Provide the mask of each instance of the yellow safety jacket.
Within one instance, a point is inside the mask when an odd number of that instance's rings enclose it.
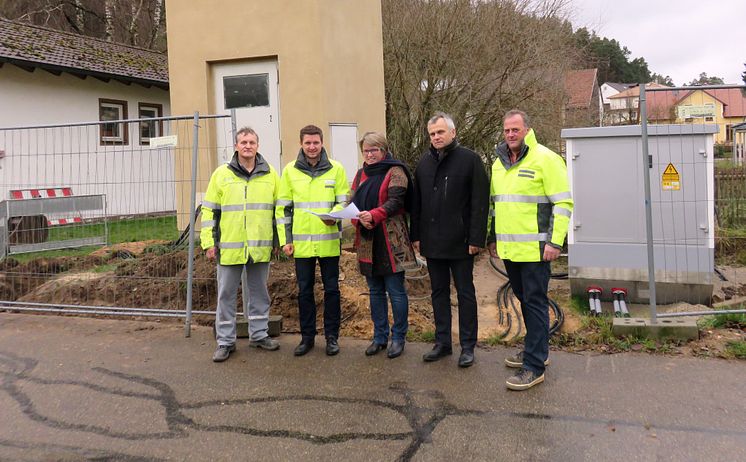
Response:
[[[230,162],[219,167],[213,172],[202,203],[201,212],[202,216],[200,237],[202,249],[208,249],[214,246],[218,247],[218,262],[222,265],[236,265],[250,262],[269,262],[274,240],[274,206],[279,188],[279,177],[270,164],[257,152],[254,171],[250,173],[239,165],[237,152]]]
[[[488,242],[496,242],[498,255],[502,259],[520,262],[535,262],[542,261],[545,244],[561,248],[565,239],[573,206],[573,202],[569,188],[566,164],[560,156],[537,142],[534,132],[531,128],[526,135],[522,152],[515,163],[511,165],[509,148],[503,142],[497,149],[497,159],[493,165],[490,191],[491,199],[491,223]]]
[[[321,156],[317,165],[313,169],[307,162],[302,149],[296,161],[289,163],[284,169],[281,179],[275,214],[280,247],[291,242],[294,246],[294,256],[299,258],[340,256],[341,222],[328,226],[318,217],[307,212],[325,213],[341,210],[349,195],[349,187],[343,166],[338,162],[328,158],[326,151],[322,149]]]

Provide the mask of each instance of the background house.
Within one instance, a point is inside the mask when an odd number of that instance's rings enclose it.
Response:
[[[175,210],[173,156],[168,150],[151,149],[150,139],[161,135],[165,124],[152,122],[99,124],[49,127],[44,129],[8,128],[168,116],[170,111],[167,57],[163,54],[83,36],[0,19],[0,200],[10,199],[10,190],[27,188],[42,189],[71,188],[73,194],[106,194],[107,215],[122,215],[171,211]]]
[[[91,121],[110,119],[162,116],[170,114],[167,57],[163,54],[83,36],[0,19],[0,127]],[[137,133],[127,133],[127,139],[137,141]]]
[[[597,69],[593,69],[573,70],[566,73],[565,78],[564,86],[567,99],[564,110],[564,121],[563,126],[568,128],[575,127],[581,127],[600,126],[603,109],[600,93],[600,91],[597,81]]]
[[[611,106],[612,102],[610,98],[630,88],[633,84],[610,82],[605,82],[600,86],[600,90],[603,110],[602,115],[602,125],[613,125],[617,124],[613,112],[611,112]]]
[[[715,135],[715,143],[732,146],[733,126],[746,122],[746,92],[740,87],[729,88],[658,91],[647,93],[647,106],[649,122],[661,124],[716,124],[720,130]]]
[[[629,88],[609,97],[609,109],[606,111],[605,118],[607,125],[622,125],[639,124],[639,92],[640,94],[639,84],[629,84]],[[653,82],[646,84],[646,88],[667,88],[669,87]]]

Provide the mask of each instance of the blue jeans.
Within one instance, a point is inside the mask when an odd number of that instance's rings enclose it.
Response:
[[[295,258],[296,273],[299,290],[298,299],[301,334],[304,340],[313,340],[317,334],[316,325],[316,304],[314,296],[315,271],[317,259],[319,263],[324,291],[324,312],[323,317],[325,338],[337,338],[339,334],[341,314],[339,283],[339,257],[312,257],[310,258]]]
[[[549,306],[547,294],[551,270],[549,262],[515,262],[508,260],[503,260],[513,290],[520,303],[526,330],[524,341],[523,367],[539,375],[543,374],[545,369],[544,362],[548,357],[549,349]]]
[[[366,277],[369,288],[370,296],[371,317],[374,325],[374,342],[381,344],[388,344],[389,328],[387,293],[391,301],[392,311],[394,323],[391,329],[391,337],[393,341],[404,342],[408,328],[408,297],[404,285],[404,272],[389,274],[391,275]]]

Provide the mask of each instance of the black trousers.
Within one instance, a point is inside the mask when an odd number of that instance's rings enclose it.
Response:
[[[549,348],[549,305],[547,293],[551,271],[549,262],[515,262],[507,260],[503,260],[513,290],[521,305],[522,314],[527,332],[524,341],[523,367],[539,375],[544,373],[544,361],[548,358]]]
[[[312,257],[310,258],[295,258],[296,275],[299,289],[298,297],[300,330],[304,340],[313,340],[317,334],[316,325],[316,316],[317,310],[314,295],[315,271],[317,259],[320,267],[324,291],[324,312],[323,317],[325,338],[337,338],[339,334],[341,314],[339,282],[339,257]]]
[[[432,291],[431,295],[436,331],[436,343],[451,346],[452,341],[451,326],[452,321],[450,299],[450,279],[452,274],[455,287],[457,291],[459,324],[459,339],[462,350],[473,350],[476,344],[478,327],[477,320],[477,306],[475,290],[473,283],[473,256],[461,259],[443,259],[427,258],[427,263],[431,284]]]

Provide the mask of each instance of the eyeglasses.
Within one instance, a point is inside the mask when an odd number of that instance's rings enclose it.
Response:
[[[374,154],[380,151],[382,149],[378,148],[370,148],[372,149],[367,149],[363,150],[363,152],[365,155]]]

